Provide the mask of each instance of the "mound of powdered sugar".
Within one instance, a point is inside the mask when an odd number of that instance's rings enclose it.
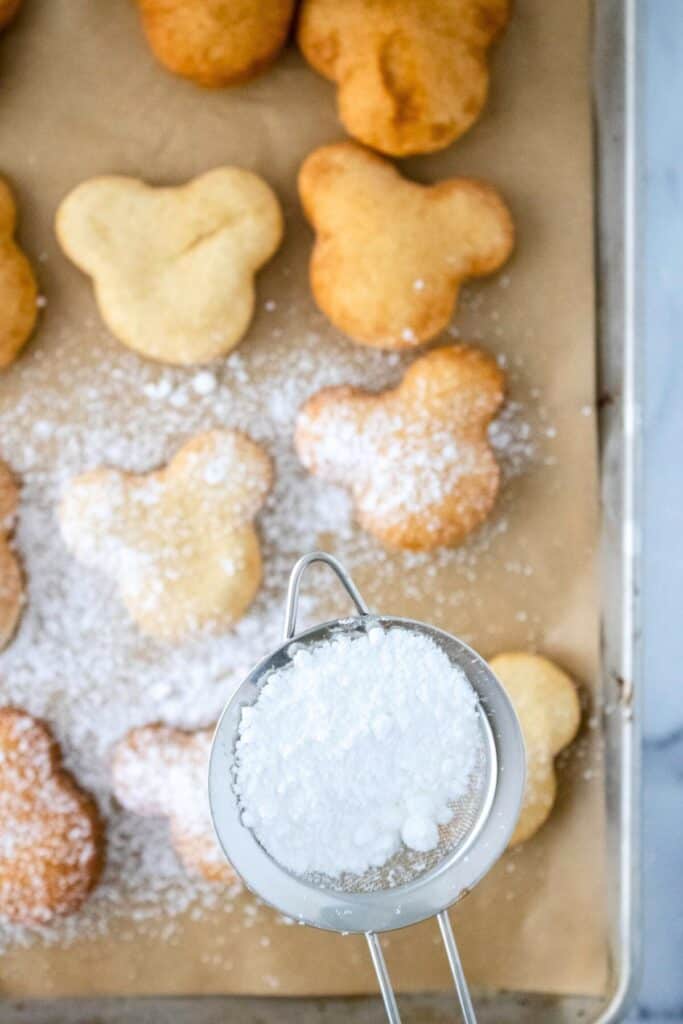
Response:
[[[359,875],[388,861],[402,845],[425,854],[439,845],[439,826],[446,826],[454,816],[454,802],[466,795],[483,748],[477,697],[462,670],[428,637],[403,628],[374,626],[366,633],[338,638],[296,651],[289,662],[269,675],[254,704],[242,709],[235,761],[235,786],[242,809],[242,819],[274,859],[297,874],[320,874],[334,878],[348,872]]]

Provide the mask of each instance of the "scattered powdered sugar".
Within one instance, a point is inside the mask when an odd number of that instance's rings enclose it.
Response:
[[[269,674],[254,704],[242,709],[235,761],[235,786],[242,809],[242,819],[274,859],[297,874],[319,874],[336,878],[347,872],[360,875],[389,861],[402,844],[423,854],[438,847],[441,827],[450,824],[455,812],[454,804],[467,793],[483,744],[477,698],[463,671],[428,637],[404,628],[376,626],[352,638],[343,635],[310,648],[300,647],[287,664]]]
[[[496,516],[463,548],[426,555],[385,553],[377,543],[353,526],[348,493],[307,474],[292,448],[294,423],[299,406],[319,388],[344,384],[377,388],[395,385],[411,359],[365,349],[314,334],[290,336],[287,325],[291,309],[278,302],[278,332],[251,338],[232,356],[208,370],[168,369],[145,362],[111,341],[95,320],[52,332],[49,348],[38,340],[32,352],[11,369],[12,392],[0,389],[0,452],[23,484],[15,544],[27,576],[28,600],[16,639],[0,655],[0,703],[17,705],[48,721],[63,749],[65,765],[95,798],[107,824],[106,864],[102,879],[79,913],[37,929],[0,925],[0,947],[34,941],[68,943],[72,938],[102,932],[116,916],[168,937],[176,914],[218,904],[231,909],[235,891],[188,877],[170,846],[167,821],[140,817],[123,809],[113,795],[110,765],[112,747],[132,728],[159,721],[191,730],[214,722],[231,693],[257,659],[279,642],[287,577],[296,557],[319,544],[331,545],[352,572],[378,571],[409,600],[424,598],[434,574],[444,565],[457,565],[466,585],[489,541],[506,528],[504,515]],[[172,647],[142,637],[123,608],[115,583],[98,570],[82,567],[67,551],[57,526],[56,509],[66,482],[78,473],[106,465],[140,473],[164,464],[193,434],[227,426],[245,430],[273,459],[276,479],[258,520],[264,559],[264,584],[248,613],[227,633]],[[526,409],[515,407],[494,442],[506,476],[521,473],[535,452]],[[319,616],[319,600],[304,592],[301,615],[310,622]],[[322,591],[322,605],[340,611],[340,601]],[[98,355],[83,359],[83,347],[93,347]],[[447,597],[453,603],[463,598],[456,588]]]
[[[217,385],[216,376],[208,371],[201,371],[192,379],[192,387],[196,394],[204,396],[211,394],[216,389]]]

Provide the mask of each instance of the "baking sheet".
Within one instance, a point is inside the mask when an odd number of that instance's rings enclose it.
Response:
[[[407,169],[423,181],[458,173],[483,177],[500,187],[512,207],[519,233],[517,254],[501,276],[468,288],[455,321],[459,334],[506,358],[511,387],[510,441],[501,452],[508,480],[492,524],[460,552],[427,559],[383,555],[371,545],[325,536],[343,554],[353,550],[353,571],[371,604],[385,612],[426,618],[458,633],[488,655],[513,647],[539,646],[582,680],[588,708],[597,676],[598,608],[595,577],[596,485],[588,3],[567,7],[519,0],[513,21],[495,56],[492,99],[485,117],[466,138],[443,154],[408,162]],[[0,167],[16,187],[23,212],[21,240],[34,257],[48,302],[41,330],[22,362],[0,381],[0,418],[16,411],[14,427],[0,436],[4,456],[27,475],[37,471],[19,438],[28,434],[49,379],[73,367],[73,416],[87,418],[82,395],[87,376],[134,367],[147,376],[163,373],[122,352],[99,323],[89,285],[59,254],[50,229],[54,208],[67,189],[94,173],[132,173],[160,183],[178,182],[219,163],[237,163],[265,174],[285,203],[288,225],[286,244],[259,282],[259,298],[276,305],[260,311],[239,356],[274,392],[294,370],[304,390],[312,359],[321,358],[373,386],[400,372],[391,358],[354,351],[316,314],[308,294],[304,267],[311,238],[298,210],[294,184],[297,165],[315,145],[343,136],[334,118],[333,91],[289,51],[269,74],[237,92],[204,93],[163,73],[147,55],[132,8],[118,1],[34,0],[0,46]],[[453,913],[465,966],[474,984],[541,991],[601,993],[606,981],[602,792],[597,734],[589,727],[562,768],[558,803],[551,821],[534,841],[510,856]],[[108,934],[56,947],[9,950],[0,964],[0,990],[17,995],[210,992],[308,994],[364,992],[375,989],[363,942],[290,927],[257,906],[251,914],[203,911],[200,921],[188,914],[169,940],[118,920]],[[417,991],[449,983],[435,927],[427,926],[388,938],[387,958],[398,987]],[[124,424],[138,398],[124,389],[111,400],[106,415]],[[160,450],[170,453],[182,434],[182,414],[159,440]],[[283,584],[280,551],[274,588]],[[160,430],[150,410],[149,431]],[[196,423],[188,411],[186,433]],[[37,460],[50,456],[47,442]]]

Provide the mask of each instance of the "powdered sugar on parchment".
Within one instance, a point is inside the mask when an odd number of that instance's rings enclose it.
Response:
[[[72,338],[57,336],[57,351],[20,361],[14,368],[15,400],[0,405],[0,453],[22,480],[22,494],[16,541],[28,579],[28,601],[18,635],[0,658],[0,698],[47,719],[63,749],[65,764],[96,800],[107,821],[107,861],[102,881],[78,914],[37,930],[0,925],[0,947],[35,940],[65,943],[74,937],[103,932],[113,918],[132,919],[137,927],[168,936],[178,913],[219,904],[231,909],[235,892],[187,877],[171,848],[165,821],[138,817],[123,810],[112,795],[109,760],[112,747],[129,728],[159,721],[189,729],[211,724],[252,664],[279,642],[287,578],[295,558],[322,543],[331,544],[352,572],[386,562],[380,546],[354,526],[348,493],[306,474],[295,454],[292,441],[297,408],[317,389],[340,384],[378,388],[395,384],[410,359],[338,342],[321,345],[318,335],[287,337],[285,317],[261,345],[247,341],[224,362],[208,368],[184,370],[157,367],[110,343],[101,361],[83,364]],[[112,580],[73,561],[60,536],[54,512],[65,482],[74,475],[106,464],[140,473],[163,464],[193,434],[220,427],[240,428],[265,447],[275,464],[275,484],[258,519],[264,558],[264,583],[252,607],[231,631],[174,648],[142,637],[123,609]],[[399,572],[404,594],[419,597],[421,585],[411,569],[423,568],[427,577],[445,563],[460,566],[464,577],[476,570],[477,555],[505,525],[504,517],[495,515],[466,548],[427,555],[393,555],[386,561],[387,580]],[[527,409],[511,402],[490,432],[506,479],[523,472],[534,458],[535,443]],[[301,614],[310,621],[318,615],[314,599],[305,590]]]

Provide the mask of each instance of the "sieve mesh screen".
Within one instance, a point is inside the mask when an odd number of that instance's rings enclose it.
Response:
[[[335,877],[317,872],[297,874],[277,861],[250,828],[251,834],[264,852],[288,874],[321,890],[349,894],[372,894],[404,886],[428,875],[444,863],[465,854],[480,825],[488,814],[495,784],[495,749],[484,709],[479,705],[479,726],[481,737],[475,764],[469,776],[467,788],[460,798],[448,804],[453,813],[451,821],[439,827],[439,844],[425,853],[412,850],[404,845],[381,866],[373,866],[361,874],[347,872]],[[315,639],[296,640],[286,648],[279,663],[283,664],[290,660],[301,647],[323,643],[340,633],[350,634],[363,632],[372,623],[355,620],[341,620],[333,624],[326,624]],[[458,664],[444,639],[434,635],[434,642],[443,649],[454,665]],[[409,629],[419,633],[431,632],[420,624],[413,624]]]
[[[361,875],[346,873],[336,878],[312,872],[302,876],[302,880],[319,888],[348,893],[371,893],[395,888],[412,882],[439,867],[443,861],[460,851],[464,852],[465,845],[474,833],[478,824],[487,813],[491,776],[491,768],[486,739],[482,731],[482,740],[476,764],[470,775],[467,790],[459,799],[448,804],[454,813],[450,822],[439,828],[439,845],[426,853],[414,851],[403,845],[383,866],[370,868]]]

